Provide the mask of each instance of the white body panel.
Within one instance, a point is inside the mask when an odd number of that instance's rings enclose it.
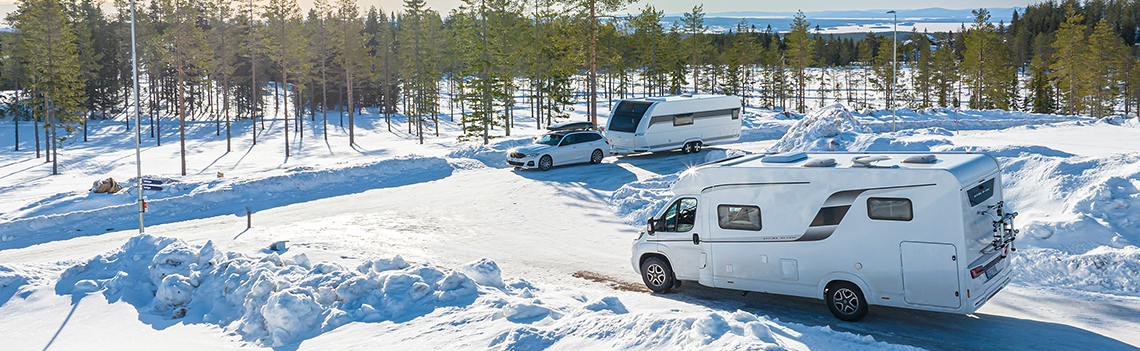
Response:
[[[982,252],[992,240],[993,219],[977,213],[1002,200],[998,161],[985,154],[938,153],[934,164],[907,164],[898,162],[913,154],[812,153],[807,159],[786,163],[761,162],[759,154],[702,166],[686,171],[673,187],[676,198],[698,199],[694,229],[686,233],[658,232],[640,237],[634,244],[632,262],[636,270],[647,255],[662,255],[674,269],[677,280],[696,280],[706,286],[798,296],[821,299],[828,283],[840,280],[857,284],[870,304],[946,312],[972,313],[1009,281],[1008,259],[1005,252]],[[718,211],[719,205],[758,206],[760,230],[723,229]],[[911,201],[910,220],[872,219],[869,207],[873,198],[876,204],[903,199]],[[891,158],[871,168],[850,166],[852,156],[883,155]],[[978,197],[972,206],[966,193],[980,184],[992,184],[989,195]],[[840,164],[829,167],[803,167],[811,159],[833,158]],[[991,267],[990,272],[973,279],[970,268]],[[699,244],[694,244],[693,234],[699,234]]]
[[[610,148],[608,140],[602,135],[600,139],[586,142],[570,143],[563,142],[558,145],[533,144],[508,150],[506,160],[509,165],[522,168],[538,168],[539,159],[545,156],[551,156],[552,166],[561,166],[570,164],[590,162],[593,151],[601,150],[604,158]],[[597,132],[566,132],[567,137],[574,134],[597,134]]]
[[[742,106],[740,98],[735,96],[703,95],[683,95],[674,96],[619,100],[611,115],[605,131],[613,146],[613,153],[622,154],[663,151],[681,148],[685,143],[696,141],[709,145],[732,142],[739,140],[742,124],[740,117]],[[622,113],[623,104],[627,102],[633,104],[648,104],[648,108],[635,121],[629,121],[635,117]]]

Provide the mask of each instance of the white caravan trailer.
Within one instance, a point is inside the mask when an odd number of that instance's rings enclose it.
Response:
[[[742,110],[742,100],[737,96],[703,95],[684,94],[683,95],[620,100],[612,111],[606,127],[606,135],[613,147],[612,154],[625,154],[671,150],[680,148],[685,153],[699,152],[703,146],[719,143],[733,142],[740,139],[742,123],[740,118]]]
[[[841,320],[855,321],[867,314],[868,304],[966,314],[976,311],[1010,281],[1009,256],[1017,231],[1012,228],[1015,214],[1004,211],[999,161],[989,155],[977,153],[788,153],[773,155],[749,155],[710,163],[685,171],[671,190],[677,195],[649,223],[633,245],[632,264],[652,291],[665,292],[688,280],[712,287],[825,299],[832,313]]]

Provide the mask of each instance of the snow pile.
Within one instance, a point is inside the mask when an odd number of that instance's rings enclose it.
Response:
[[[194,247],[176,239],[141,235],[132,238],[120,248],[78,264],[67,263],[54,286],[55,293],[80,298],[91,293],[100,293],[111,302],[123,301],[133,305],[140,315],[139,320],[161,330],[172,323],[217,325],[221,330],[244,341],[263,346],[292,348],[305,341],[327,334],[336,339],[355,334],[361,323],[377,323],[366,340],[396,348],[455,349],[535,350],[548,348],[569,349],[762,349],[813,348],[853,349],[912,348],[878,342],[871,337],[770,320],[747,312],[661,310],[631,311],[619,297],[610,295],[590,296],[581,291],[563,288],[544,290],[520,279],[504,281],[497,263],[484,258],[451,271],[425,264],[409,264],[399,257],[366,261],[351,269],[332,262],[311,263],[303,253],[286,257],[273,253],[256,256],[221,251],[210,242]],[[0,281],[8,282],[12,268],[0,265]],[[333,331],[349,324],[355,324],[346,334]]]
[[[1017,218],[1022,227],[1023,239],[1034,246],[1054,248],[1070,252],[1082,252],[1104,245],[1118,248],[1140,244],[1140,151],[1101,158],[1074,156],[1046,156],[1032,150],[1015,150],[1000,150],[1002,154],[1018,154],[1011,157],[1001,157],[1006,200],[1021,215]]]
[[[611,194],[610,203],[615,215],[625,223],[636,226],[644,225],[645,221],[667,205],[666,203],[672,196],[671,187],[679,180],[680,173],[676,173],[633,182],[622,186]]]
[[[244,216],[247,207],[254,212],[275,207],[380,188],[399,186],[444,178],[454,172],[454,168],[446,159],[435,157],[407,156],[345,167],[318,169],[310,167],[297,167],[284,170],[275,175],[249,179],[233,178],[208,178],[208,180],[175,182],[164,185],[164,191],[147,192],[148,201],[147,224],[152,225],[229,214]],[[48,202],[27,212],[35,215],[0,222],[0,231],[7,239],[0,242],[0,250],[15,247],[22,247],[36,243],[38,239],[60,240],[76,236],[97,234],[81,230],[107,230],[137,228],[136,189],[100,198],[110,202],[96,202],[81,205],[83,199],[72,199],[76,204],[64,205],[57,201]],[[76,206],[98,206],[93,208],[77,209]]]
[[[529,144],[533,141],[528,138],[513,138],[494,141],[486,145],[476,142],[469,142],[457,144],[456,149],[446,155],[450,158],[465,158],[474,159],[489,167],[500,168],[505,168],[510,166],[506,164],[506,154],[509,149]]]
[[[954,134],[945,128],[933,127],[934,128],[913,129],[903,130],[893,133],[878,134],[874,133],[866,134],[857,134],[854,140],[845,149],[852,151],[915,151],[920,152],[940,148],[945,148],[953,145],[949,138]]]
[[[101,290],[110,301],[123,300],[136,306],[140,313],[182,320],[187,323],[213,323],[250,341],[269,346],[289,345],[354,321],[406,320],[427,314],[442,306],[470,305],[478,295],[478,283],[462,273],[454,271],[449,272],[429,265],[409,265],[399,258],[366,262],[354,270],[330,263],[311,264],[304,254],[284,258],[273,252],[260,258],[218,251],[210,241],[200,247],[192,247],[176,239],[143,235],[131,238],[120,250],[99,256],[64,271],[55,289],[64,294],[80,294]],[[482,273],[491,276],[497,268],[491,261]]]
[[[854,141],[858,134],[870,133],[871,131],[854,118],[842,104],[835,104],[827,107],[812,111],[806,115],[790,128],[784,136],[768,149],[772,152],[805,151],[838,151],[847,150],[846,146]]]
[[[1081,254],[1070,254],[1054,249],[1039,249],[1019,250],[1013,257],[1013,264],[1017,266],[1013,273],[1014,279],[1023,283],[1060,288],[1067,288],[1118,295],[1140,296],[1140,248],[1131,246],[1120,249],[1102,246]]]

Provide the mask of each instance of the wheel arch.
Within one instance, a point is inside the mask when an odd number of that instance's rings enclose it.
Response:
[[[838,282],[847,282],[853,284],[861,290],[869,305],[870,303],[876,301],[872,299],[873,291],[868,283],[860,277],[854,274],[846,272],[834,272],[826,274],[818,283],[816,298],[822,298],[825,296],[826,290],[831,284]]]
[[[645,261],[651,257],[656,257],[662,259],[665,263],[669,265],[670,270],[672,271],[672,265],[671,261],[665,254],[658,252],[646,252],[639,257],[638,266],[639,267],[645,263]]]

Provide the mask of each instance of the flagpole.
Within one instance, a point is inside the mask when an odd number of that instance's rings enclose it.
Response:
[[[140,234],[145,234],[144,218],[145,204],[143,197],[141,157],[141,127],[139,111],[139,82],[136,37],[135,0],[130,0],[131,29],[131,51],[133,83],[133,114],[135,125],[136,168],[137,172],[136,178],[138,218],[138,229]]]

